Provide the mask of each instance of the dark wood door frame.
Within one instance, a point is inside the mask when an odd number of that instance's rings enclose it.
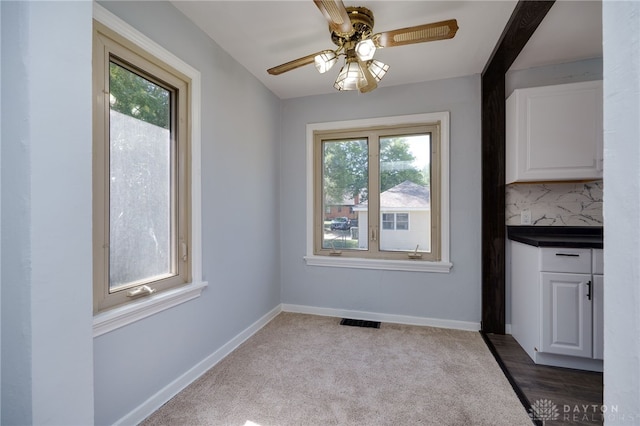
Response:
[[[482,74],[481,90],[482,94],[482,234],[482,314],[481,328],[483,332],[505,334],[505,178],[505,74],[526,44],[529,39],[554,3],[554,1],[531,1],[519,0]]]

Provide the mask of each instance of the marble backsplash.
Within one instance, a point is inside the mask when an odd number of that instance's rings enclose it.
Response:
[[[506,225],[521,225],[521,212],[528,209],[531,214],[531,225],[544,226],[603,226],[603,181],[584,183],[511,184],[506,186],[505,194],[506,208]]]

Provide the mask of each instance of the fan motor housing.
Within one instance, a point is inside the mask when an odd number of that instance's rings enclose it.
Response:
[[[364,7],[346,7],[347,12],[351,22],[354,32],[351,34],[336,33],[330,29],[332,41],[338,46],[342,46],[351,41],[357,42],[367,37],[371,34],[374,24],[374,17],[372,12],[368,9]]]

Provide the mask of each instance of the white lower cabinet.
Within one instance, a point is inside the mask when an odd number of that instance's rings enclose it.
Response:
[[[590,295],[591,275],[541,272],[541,279],[542,292],[541,339],[540,352],[586,357],[592,357],[592,303]]]
[[[510,272],[512,311],[511,331],[513,336],[536,363],[563,367],[602,371],[603,347],[602,333],[603,329],[602,313],[603,279],[602,271],[597,275],[594,267],[601,257],[602,249],[574,249],[545,247],[540,248],[509,240],[511,260]]]

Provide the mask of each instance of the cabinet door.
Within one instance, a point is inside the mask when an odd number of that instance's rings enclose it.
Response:
[[[603,337],[604,331],[603,327],[604,323],[603,316],[603,299],[604,291],[603,282],[604,280],[603,275],[593,275],[593,354],[593,358],[598,359],[603,359],[604,342]]]
[[[576,274],[548,273],[541,273],[542,298],[541,311],[541,352],[584,357],[592,357],[592,307],[590,287],[591,274]]]
[[[602,81],[591,81],[553,86],[547,86],[515,90],[507,101],[506,183],[536,181],[596,179],[602,177]]]

